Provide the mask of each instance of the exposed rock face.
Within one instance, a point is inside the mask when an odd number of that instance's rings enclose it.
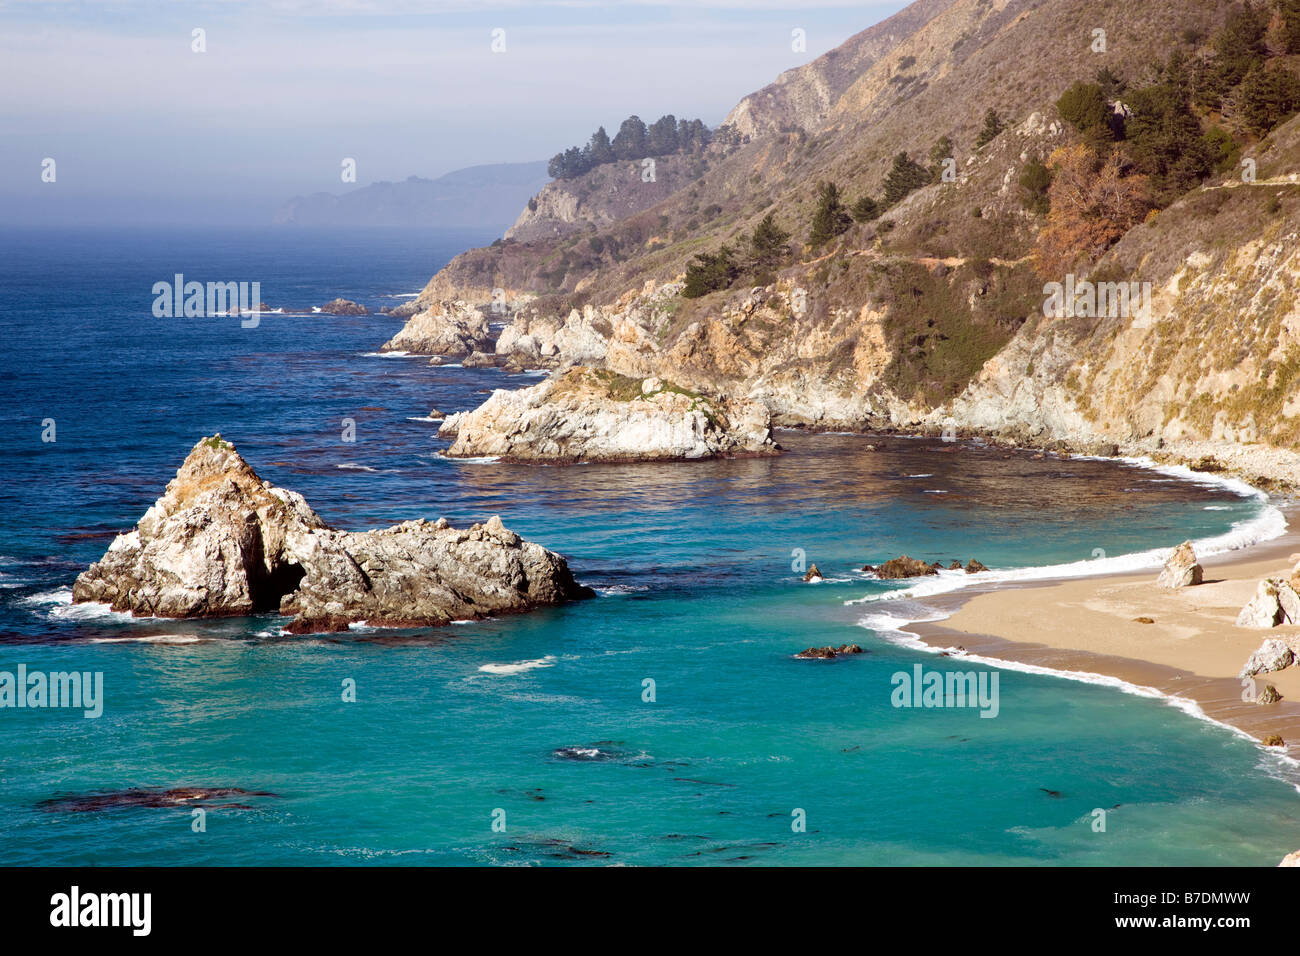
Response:
[[[590,364],[602,362],[607,352],[610,327],[595,310],[589,307],[582,312],[573,309],[564,320],[539,313],[536,309],[523,309],[501,333],[496,344],[496,352],[499,356],[512,358],[519,365],[534,368],[547,368],[565,364]]]
[[[491,351],[493,339],[488,322],[480,311],[463,301],[457,300],[437,303],[411,317],[400,331],[382,347],[384,351],[405,351],[426,354],[458,357],[481,351]]]
[[[922,561],[904,555],[888,561],[874,569],[877,577],[884,579],[896,579],[938,574],[938,569]]]
[[[972,574],[989,570],[985,565],[976,559],[971,559],[965,567],[965,573]]]
[[[644,382],[585,367],[577,367],[556,375],[538,385],[513,392],[498,389],[480,408],[449,417],[438,434],[456,438],[447,455],[454,457],[495,456],[513,460],[546,461],[616,461],[682,459],[772,454],[780,449],[772,442],[769,415],[763,406],[754,402],[712,400],[660,382],[649,387]]]
[[[217,436],[197,443],[164,493],[130,533],[118,536],[103,557],[75,580],[74,601],[99,601],[136,614],[179,618],[245,615],[270,611],[296,616],[287,629],[294,633],[339,630],[358,620],[380,626],[425,626],[558,604],[592,593],[575,582],[563,558],[504,529],[498,517],[464,531],[450,528],[446,522],[409,521],[381,531],[347,532],[330,529],[299,494],[264,483],[230,445]]]
[[[1202,584],[1203,570],[1197,561],[1191,542],[1185,541],[1177,547],[1167,560],[1157,580],[1157,586],[1173,589]]]
[[[802,580],[809,583],[820,581],[824,578],[815,563],[810,565]]]
[[[1269,734],[1264,737],[1261,742],[1264,746],[1275,747],[1285,747],[1285,741],[1279,734]]]
[[[1279,864],[1280,867],[1300,867],[1300,849],[1287,855]]]
[[[335,298],[321,307],[321,312],[326,314],[352,316],[361,316],[370,315],[369,311],[364,305],[342,298]]]
[[[1294,652],[1285,642],[1275,639],[1264,640],[1260,648],[1251,654],[1239,675],[1242,679],[1257,674],[1278,671],[1290,666],[1294,661]]]
[[[687,185],[703,171],[693,157],[673,155],[655,157],[654,176],[651,180],[643,176],[644,168],[640,160],[624,160],[600,165],[575,178],[554,180],[541,188],[519,215],[513,226],[504,233],[507,240],[529,241],[549,237],[568,236],[615,223],[656,204]]]
[[[1269,628],[1285,623],[1300,623],[1300,596],[1289,583],[1276,579],[1265,579],[1259,583],[1256,593],[1242,610],[1236,621],[1236,627]]]
[[[1263,690],[1256,699],[1256,703],[1262,705],[1269,705],[1279,703],[1283,698],[1274,685],[1266,684]]]

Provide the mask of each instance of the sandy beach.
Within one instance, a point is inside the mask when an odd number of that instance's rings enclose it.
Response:
[[[1104,675],[1196,702],[1207,716],[1238,728],[1259,740],[1273,733],[1285,739],[1288,755],[1300,759],[1300,665],[1259,677],[1259,690],[1268,682],[1277,688],[1284,700],[1268,706],[1243,699],[1243,682],[1237,677],[1246,659],[1268,638],[1280,638],[1300,648],[1300,625],[1257,629],[1235,627],[1235,619],[1263,577],[1287,577],[1300,558],[1300,507],[1286,506],[1288,529],[1284,536],[1234,552],[1200,558],[1205,571],[1203,584],[1172,591],[1155,585],[1158,569],[1138,573],[1027,584],[993,585],[933,599],[927,602],[952,614],[942,622],[908,625],[929,646],[947,649],[959,646],[974,654],[1054,669]]]

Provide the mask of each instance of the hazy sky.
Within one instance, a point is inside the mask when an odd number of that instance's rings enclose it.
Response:
[[[358,185],[413,175],[432,177],[472,164],[546,159],[564,146],[583,142],[599,123],[612,133],[629,112],[649,121],[668,111],[717,125],[739,98],[907,5],[905,0],[822,0],[811,7],[780,0],[665,0],[661,2],[587,2],[583,0],[327,0],[114,2],[110,0],[0,0],[0,209],[4,223],[90,221],[261,223],[289,196],[318,191],[343,192],[339,165],[346,156],[356,159]],[[791,30],[806,30],[807,52],[791,51]],[[41,182],[42,160],[55,159],[56,182]],[[206,53],[193,52],[195,28],[205,31]],[[493,30],[504,30],[505,52],[493,53]]]

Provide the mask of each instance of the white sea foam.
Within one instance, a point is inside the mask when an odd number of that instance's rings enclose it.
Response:
[[[596,588],[597,593],[603,595],[611,595],[628,593],[641,592],[650,590],[650,585],[635,585],[615,584]]]
[[[45,592],[40,592],[21,599],[19,603],[30,606],[67,605],[72,604],[72,589],[67,587]]]
[[[419,358],[424,357],[419,354],[401,350],[395,350],[393,351],[368,352],[360,353],[362,357],[397,358],[404,358],[408,357]]]
[[[905,625],[942,620],[949,615],[928,608],[929,616],[911,618],[880,613],[866,616],[858,622],[860,626],[871,629],[890,643],[933,654],[947,654],[964,662],[969,661],[996,669],[1053,677],[1115,689],[1132,695],[1161,701],[1192,717],[1228,731],[1239,738],[1258,744],[1254,737],[1237,727],[1209,716],[1197,702],[1189,698],[1166,693],[1155,688],[1132,683],[1116,677],[1087,671],[1059,669],[972,653],[953,647],[946,647],[927,643],[914,633],[902,629]],[[1277,776],[1300,790],[1296,775],[1300,768],[1300,760],[1287,756],[1283,751],[1270,749],[1264,756],[1273,763],[1272,767],[1265,765],[1264,770],[1278,771]]]
[[[344,470],[352,470],[368,472],[375,472],[378,470],[373,467],[351,462],[336,464],[336,468]]]
[[[491,464],[496,463],[500,460],[498,456],[475,457],[451,457],[439,452],[433,456],[444,461],[467,464]]]
[[[429,423],[435,423],[444,421],[445,419],[441,417],[436,418],[428,416],[407,416],[405,420]]]
[[[1257,744],[1251,735],[1237,727],[1208,716],[1196,701],[1107,675],[1084,671],[1064,670],[980,655],[928,643],[906,628],[911,625],[945,620],[950,613],[914,600],[978,584],[1102,575],[1159,567],[1174,549],[1164,548],[1050,566],[986,571],[968,575],[963,571],[940,571],[904,588],[844,602],[868,606],[869,610],[856,622],[889,642],[917,650],[937,654],[946,652],[961,659],[1000,669],[1062,678],[1116,689],[1136,696],[1157,699],[1190,715]],[[1198,557],[1241,549],[1283,535],[1287,527],[1285,517],[1279,509],[1267,503],[1255,517],[1234,522],[1226,532],[1192,542]],[[1118,459],[1136,467],[1148,468],[1171,477],[1154,481],[1190,481],[1228,490],[1242,497],[1267,502],[1267,494],[1237,479],[1197,472],[1179,465],[1159,465],[1147,458]],[[1263,754],[1262,766],[1300,791],[1300,761],[1272,749]],[[1228,510],[1228,506],[1211,506],[1218,510]]]
[[[480,672],[497,675],[513,675],[535,669],[553,666],[556,659],[554,655],[548,655],[544,658],[504,664],[486,664],[477,668]]]
[[[204,639],[190,634],[166,634],[162,635],[155,635],[132,637],[98,638],[91,638],[90,643],[102,644],[125,643],[138,643],[176,645],[184,645],[201,643]]]
[[[994,569],[973,574],[940,571],[937,576],[926,576],[903,588],[850,600],[845,604],[859,604],[935,595],[979,584],[1071,578],[1138,571],[1160,567],[1172,552],[1172,546],[1112,556],[1086,559],[1068,563],[1010,569]],[[1266,503],[1257,515],[1235,522],[1223,533],[1193,541],[1197,556],[1203,557],[1237,550],[1281,536],[1286,530],[1286,519],[1277,507]],[[1186,480],[1227,490],[1242,497],[1268,501],[1265,494],[1237,479],[1194,472],[1184,466],[1157,465],[1149,459],[1119,459],[1131,465],[1150,468],[1174,476],[1171,480]]]

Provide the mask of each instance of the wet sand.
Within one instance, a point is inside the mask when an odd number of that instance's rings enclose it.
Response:
[[[1203,584],[1171,592],[1154,584],[1159,570],[1091,578],[990,586],[926,600],[952,615],[941,622],[912,624],[906,628],[930,646],[947,649],[960,645],[973,654],[1060,670],[1099,674],[1196,702],[1207,716],[1231,725],[1259,740],[1272,733],[1286,740],[1288,756],[1300,759],[1300,665],[1258,677],[1258,690],[1272,683],[1284,699],[1270,706],[1243,699],[1244,687],[1238,675],[1247,658],[1268,638],[1280,638],[1300,651],[1300,625],[1258,629],[1235,627],[1235,618],[1264,577],[1287,577],[1300,559],[1300,507],[1286,506],[1288,530],[1283,536],[1242,550],[1200,559],[1205,571]],[[1137,623],[1139,617],[1153,618],[1154,623]]]

